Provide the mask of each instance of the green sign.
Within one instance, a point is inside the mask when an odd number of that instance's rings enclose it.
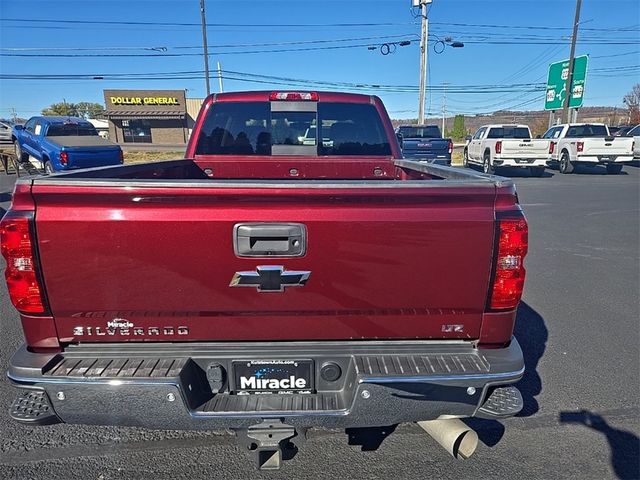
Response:
[[[551,64],[549,68],[546,91],[545,110],[558,110],[562,109],[565,96],[566,81],[569,71],[569,59]],[[572,93],[569,99],[569,108],[578,108],[582,106],[586,79],[588,56],[583,56],[575,57],[574,62],[574,67],[571,91]]]

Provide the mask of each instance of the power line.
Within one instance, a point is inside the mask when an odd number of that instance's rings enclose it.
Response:
[[[143,26],[190,27],[202,26],[200,23],[188,22],[159,22],[127,21],[83,20],[51,19],[9,18],[2,18],[0,21],[14,23],[47,23],[73,25],[120,25]],[[216,27],[276,27],[280,28],[295,27],[374,27],[405,26],[409,25],[416,26],[418,22],[363,22],[361,23],[275,23],[271,24],[253,23],[207,23],[207,26]],[[563,26],[533,25],[511,25],[441,22],[430,22],[434,25],[499,29],[530,30],[553,30],[566,31],[571,29]],[[581,27],[581,31],[607,32],[633,32],[640,31],[640,25],[636,24],[624,27],[617,26],[597,28]]]
[[[201,23],[183,22],[152,22],[130,21],[112,21],[90,20],[68,20],[10,18],[2,18],[0,21],[7,22],[46,23],[81,25],[119,25],[142,26],[164,26],[171,27],[196,26],[200,27]],[[295,27],[359,27],[400,26],[415,25],[415,22],[391,22],[373,23],[328,23],[306,24],[271,24],[227,23],[207,23],[207,27],[276,27],[280,28]]]
[[[0,74],[0,79],[7,80],[50,80],[65,81],[74,80],[137,81],[160,80],[177,80],[198,79],[201,75],[201,71],[179,71],[174,72],[119,73],[71,74]],[[358,89],[370,91],[414,92],[418,89],[415,85],[399,85],[375,84],[317,80],[260,74],[228,70],[223,70],[222,74],[226,79],[258,83],[269,83],[293,85],[335,87]],[[544,83],[512,83],[510,84],[478,84],[450,85],[446,87],[448,92],[471,94],[476,93],[493,94],[497,93],[530,91],[531,89],[540,90],[544,88]],[[440,85],[432,85],[427,90],[439,92],[444,88]]]
[[[374,36],[331,39],[292,41],[255,43],[242,43],[214,45],[208,45],[208,48],[232,48],[263,47],[293,45],[326,44],[329,43],[338,43],[354,41],[373,40],[386,41],[384,40],[406,39],[411,36],[417,36],[413,33],[405,33],[407,34]],[[202,45],[191,45],[189,46],[107,46],[85,47],[8,47],[0,48],[0,51],[22,52],[37,51],[94,51],[98,50],[102,51],[109,50],[115,51],[124,50],[153,50],[161,53],[169,49],[202,49]]]
[[[54,58],[133,58],[161,58],[201,56],[201,53],[174,53],[159,52],[155,53],[93,53],[89,54],[81,53],[42,54],[20,53],[0,53],[0,57]],[[362,44],[325,46],[320,47],[292,48],[264,50],[251,50],[228,52],[216,51],[218,52],[209,52],[209,56],[218,55],[256,54],[273,53],[296,52],[327,50],[333,50],[370,47],[371,43],[364,43]],[[413,39],[404,39],[410,45]]]
[[[617,54],[606,55],[590,56],[589,55],[590,59],[601,58],[608,58],[624,56],[631,55],[640,55],[640,51],[636,49],[636,51],[625,52]]]
[[[502,29],[518,29],[553,30],[565,30],[563,31],[571,30],[571,27],[538,25],[508,25],[486,24],[458,23],[446,22],[433,22],[434,25],[456,26],[463,27],[493,28]],[[589,28],[581,27],[581,31],[593,31],[612,32],[616,31],[623,32],[640,31],[640,25],[637,24],[625,27],[617,27]]]

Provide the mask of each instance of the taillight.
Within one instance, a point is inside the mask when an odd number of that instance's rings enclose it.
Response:
[[[502,141],[497,141],[495,145],[495,152],[496,154],[500,154],[502,149]]]
[[[32,241],[31,222],[32,214],[14,213],[9,212],[0,223],[0,245],[1,252],[6,261],[5,274],[9,295],[14,306],[19,312],[27,314],[37,314],[46,312],[43,299],[43,293],[36,269],[37,263],[34,254],[34,246]]]
[[[448,153],[451,154],[452,154],[453,150],[453,142],[451,141],[449,141],[448,148]]]
[[[577,152],[583,152],[584,146],[584,142],[576,142]]]
[[[549,147],[549,154],[553,154],[555,149],[555,142],[550,142]]]
[[[319,97],[317,92],[271,92],[269,96],[269,101],[318,101]]]
[[[60,163],[63,165],[67,165],[68,163],[68,153],[64,151],[61,151],[59,155]]]
[[[125,163],[124,162],[124,155],[123,150],[120,150],[119,153],[119,159],[121,164]]]
[[[524,286],[525,275],[524,260],[528,250],[528,226],[523,214],[516,217],[499,217],[497,221],[497,242],[496,255],[489,306],[490,310],[504,310],[516,308],[521,298]]]

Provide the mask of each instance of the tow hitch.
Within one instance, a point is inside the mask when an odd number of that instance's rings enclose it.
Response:
[[[287,460],[292,458],[297,453],[298,447],[306,438],[306,431],[297,430],[292,426],[286,424],[280,420],[264,420],[260,424],[244,429],[237,429],[236,434],[238,441],[247,448],[255,459],[259,470],[275,470],[280,469],[283,460]]]

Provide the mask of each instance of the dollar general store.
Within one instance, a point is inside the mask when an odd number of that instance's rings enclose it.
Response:
[[[106,109],[105,115],[109,123],[109,137],[111,141],[124,145],[137,143],[159,145],[182,145],[186,143],[203,99],[187,99],[185,90],[104,90],[105,105]]]

